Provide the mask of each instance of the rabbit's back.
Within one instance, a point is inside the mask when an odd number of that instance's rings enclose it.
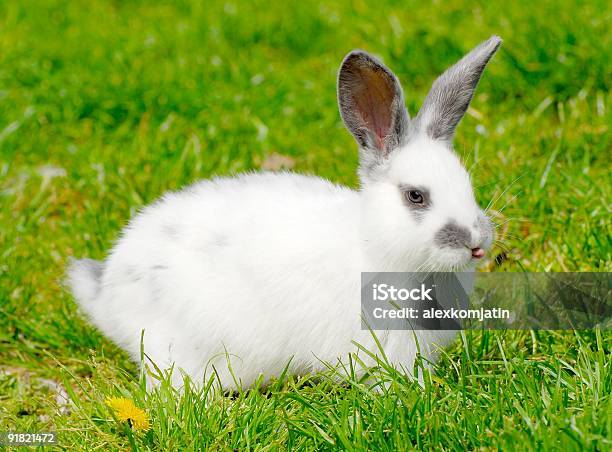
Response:
[[[240,263],[244,266],[261,268],[267,265],[283,266],[301,261],[308,263],[312,262],[313,245],[325,249],[325,256],[330,257],[330,246],[342,246],[350,234],[358,234],[359,199],[356,192],[323,179],[288,173],[253,173],[234,178],[219,178],[200,182],[180,191],[167,194],[155,203],[147,207],[134,218],[113,250],[109,259],[111,265],[120,260],[145,259],[134,261],[133,265],[148,265],[160,269],[168,264],[182,264],[188,255],[199,263],[212,266],[211,271],[226,263]]]

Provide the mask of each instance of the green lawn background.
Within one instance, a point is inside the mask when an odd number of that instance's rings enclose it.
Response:
[[[65,448],[86,443],[91,447],[165,448],[291,448],[400,449],[423,448],[605,448],[610,446],[610,332],[468,332],[453,346],[424,390],[388,370],[394,382],[388,394],[374,395],[349,378],[340,388],[324,377],[306,382],[291,378],[264,392],[244,392],[231,399],[218,394],[211,403],[194,393],[175,394],[168,386],[149,396],[139,387],[136,366],[82,319],[61,283],[68,256],[102,258],[131,214],[163,193],[202,178],[261,168],[279,153],[297,172],[312,173],[356,187],[357,151],[337,112],[334,77],[342,57],[354,47],[379,55],[400,77],[410,113],[414,116],[435,77],[480,41],[499,33],[505,43],[488,67],[454,143],[469,169],[482,207],[494,200],[492,210],[501,242],[482,269],[497,271],[611,271],[610,176],[610,10],[606,1],[422,2],[309,1],[293,2],[152,2],[95,0],[88,2],[21,1],[0,3],[0,430],[57,430]],[[145,435],[133,435],[115,423],[104,404],[105,397],[121,394],[135,400],[150,413],[154,427]],[[61,382],[75,403],[65,412],[49,382]]]

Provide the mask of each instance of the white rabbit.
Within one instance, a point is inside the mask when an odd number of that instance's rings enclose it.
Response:
[[[248,387],[258,378],[279,375],[290,360],[289,372],[301,375],[324,368],[323,362],[337,363],[358,350],[352,340],[377,353],[370,331],[361,329],[360,278],[362,271],[437,271],[470,270],[493,241],[491,224],[475,201],[469,176],[450,145],[456,126],[464,114],[487,62],[499,47],[501,39],[494,35],[469,53],[437,79],[417,116],[410,120],[397,77],[379,61],[363,51],[351,51],[343,61],[338,76],[338,99],[342,119],[359,144],[361,189],[356,191],[319,178],[289,173],[260,173],[203,181],[175,193],[169,193],[134,217],[104,262],[85,259],[71,262],[67,280],[77,301],[96,326],[138,361],[143,329],[145,353],[160,367],[176,366],[198,381],[215,371],[223,388]],[[449,331],[386,331],[378,336],[389,363],[412,370],[419,341],[420,353],[434,360],[436,348],[447,345],[456,334]],[[183,378],[175,371],[175,385],[180,386]]]

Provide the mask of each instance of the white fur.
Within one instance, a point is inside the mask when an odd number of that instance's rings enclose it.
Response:
[[[280,374],[291,357],[290,371],[299,375],[325,368],[321,360],[334,363],[356,350],[353,340],[376,352],[370,332],[360,330],[360,273],[367,270],[398,271],[446,269],[450,259],[469,265],[470,257],[459,250],[452,259],[433,245],[433,233],[451,217],[472,224],[478,211],[468,178],[454,154],[439,143],[418,139],[394,155],[389,167],[390,180],[366,184],[360,193],[318,178],[286,173],[245,174],[236,178],[206,180],[177,193],[171,193],[136,215],[104,263],[104,272],[97,290],[91,274],[74,264],[70,272],[70,282],[77,301],[99,328],[138,361],[142,329],[146,353],[161,367],[178,366],[197,381],[210,374],[214,366],[224,388],[236,387],[226,362],[229,355],[233,372],[246,388],[262,373],[267,377]],[[389,361],[411,370],[416,355],[415,334],[424,355],[433,359],[436,347],[448,345],[455,333],[442,331],[391,331],[379,336]],[[445,194],[435,201],[449,201],[418,225],[402,202],[396,185],[405,179],[429,185],[433,193]]]

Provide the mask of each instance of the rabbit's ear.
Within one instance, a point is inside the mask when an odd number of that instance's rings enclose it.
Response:
[[[345,125],[355,138],[362,149],[367,153],[374,153],[376,158],[384,157],[397,147],[403,142],[408,131],[409,117],[404,103],[402,89],[395,75],[378,60],[364,51],[356,50],[348,54],[341,65],[338,77],[338,99],[340,113]]]
[[[498,36],[493,36],[475,48],[454,65],[444,72],[434,83],[425,100],[423,105],[416,118],[416,128],[419,132],[423,132],[433,139],[451,142],[457,125],[466,111],[472,98],[475,89],[485,67],[502,42]]]

